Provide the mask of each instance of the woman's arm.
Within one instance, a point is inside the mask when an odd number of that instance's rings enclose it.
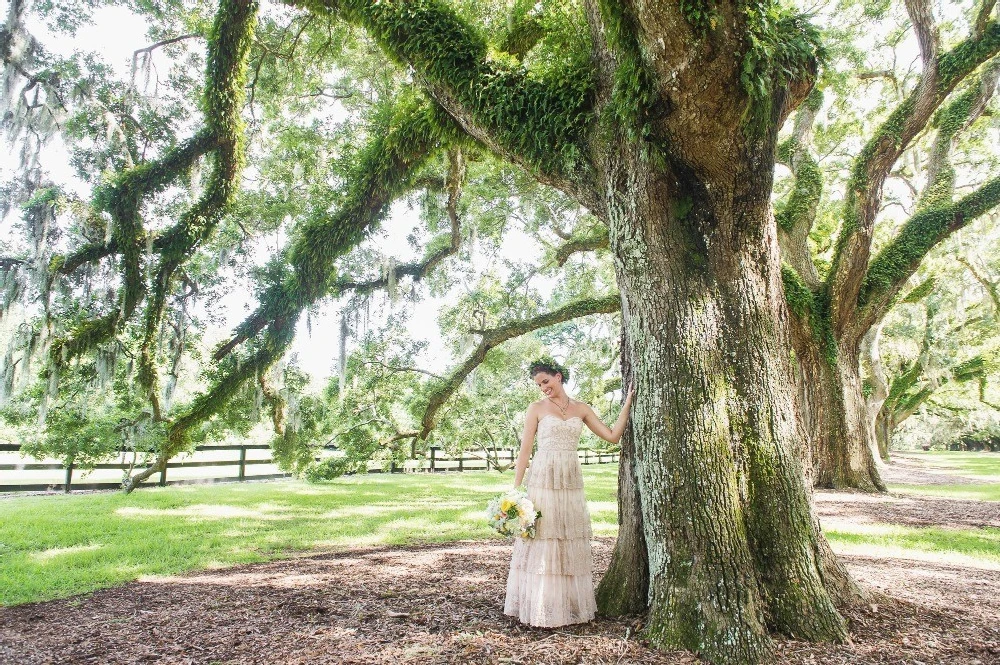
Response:
[[[611,443],[618,443],[623,435],[628,419],[632,402],[634,395],[634,389],[630,389],[623,404],[619,417],[613,428],[609,428],[597,415],[589,405],[584,405],[586,413],[583,419],[585,423],[591,431],[599,437]]]
[[[521,484],[531,455],[538,423],[537,406],[533,402],[526,411],[524,428],[522,434],[520,451],[515,468],[514,488],[518,488]]]

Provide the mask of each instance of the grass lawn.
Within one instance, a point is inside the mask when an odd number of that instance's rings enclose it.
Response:
[[[889,491],[895,494],[937,497],[966,500],[995,501],[1000,502],[1000,483],[990,484],[978,484],[925,485],[902,484],[898,485],[894,484],[889,484]]]
[[[193,570],[266,560],[301,551],[375,545],[496,538],[484,521],[486,501],[512,483],[512,473],[471,472],[467,473],[350,476],[327,483],[280,482],[168,487],[141,489],[129,495],[109,493],[0,499],[0,606],[65,597],[115,585],[144,576],[167,575]],[[583,470],[596,535],[614,534],[617,530],[616,503],[617,465],[586,465]]]
[[[1000,501],[1000,453],[980,452],[937,451],[892,452],[893,457],[901,457],[918,462],[919,466],[928,471],[959,475],[984,481],[965,484],[921,485],[905,484],[890,484],[889,488],[891,492],[899,494],[933,496],[957,499],[969,499],[989,501]]]
[[[1000,528],[967,528],[909,527],[878,523],[872,524],[842,525],[823,531],[837,553],[905,558],[963,565],[986,565],[1000,569]]]
[[[0,606],[72,596],[147,576],[159,576],[289,556],[299,552],[356,547],[497,538],[485,524],[484,511],[487,500],[509,486],[513,475],[490,472],[352,476],[321,484],[284,481],[279,482],[149,488],[131,494],[109,493],[0,499]],[[825,531],[837,552],[983,564],[1000,568],[1000,528],[905,527],[897,524],[840,522]],[[1000,501],[1000,482],[990,483],[992,475],[1000,476],[1000,455],[969,453],[908,453],[942,469],[983,478],[983,484],[891,486],[891,492]],[[614,535],[617,531],[617,464],[584,466],[585,480],[595,535]]]

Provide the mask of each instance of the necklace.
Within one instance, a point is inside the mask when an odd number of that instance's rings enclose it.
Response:
[[[567,401],[565,406],[561,406],[551,397],[549,397],[550,401],[558,408],[561,413],[564,420],[566,415],[569,407],[572,401],[567,395]]]

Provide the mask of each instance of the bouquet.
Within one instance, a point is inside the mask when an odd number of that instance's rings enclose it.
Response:
[[[535,522],[542,515],[536,509],[524,490],[518,489],[511,489],[490,501],[487,510],[487,516],[490,526],[501,535],[508,536],[519,536],[523,538],[530,538],[535,536]]]

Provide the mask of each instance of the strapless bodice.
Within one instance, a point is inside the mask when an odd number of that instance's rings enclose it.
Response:
[[[564,420],[552,414],[547,414],[539,420],[537,435],[538,451],[576,451],[583,425],[582,418],[574,417]]]

